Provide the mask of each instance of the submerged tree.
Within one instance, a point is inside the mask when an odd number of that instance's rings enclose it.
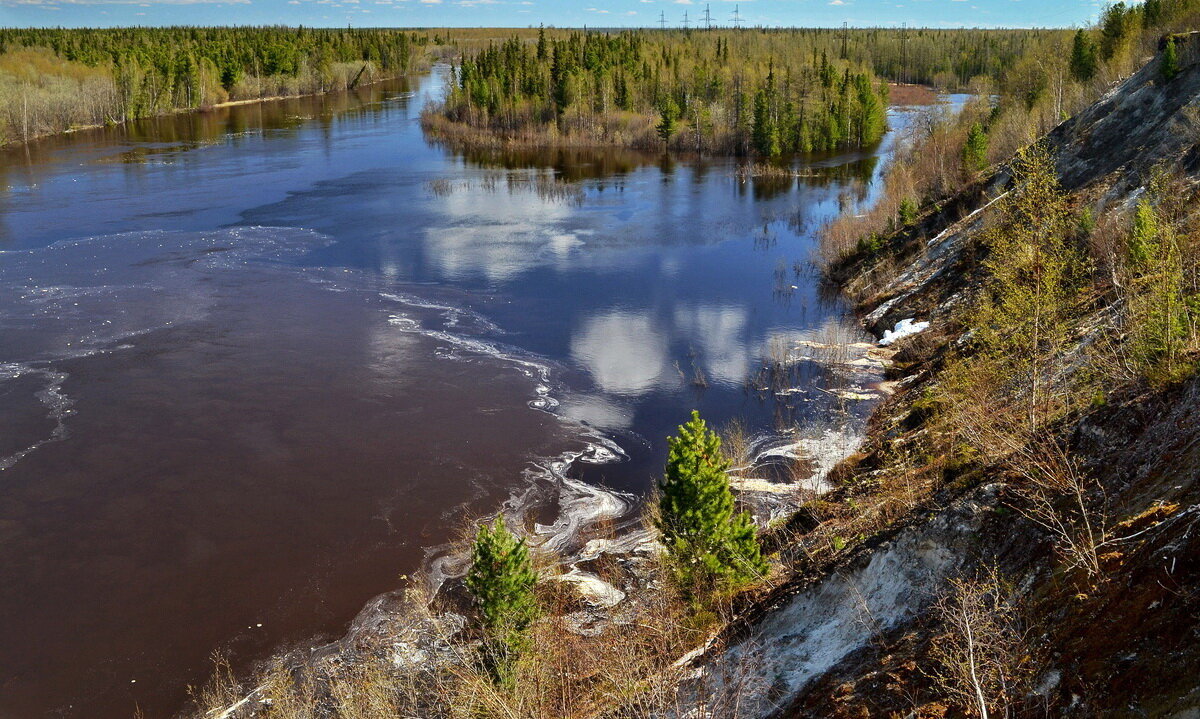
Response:
[[[675,578],[682,589],[693,597],[716,590],[726,590],[747,584],[766,573],[767,566],[761,555],[754,527],[747,512],[737,512],[727,473],[729,465],[722,452],[720,438],[708,429],[698,412],[693,411],[691,419],[679,428],[679,436],[668,439],[669,449],[665,477],[660,484],[659,515],[655,522],[672,561]]]
[[[513,662],[525,647],[527,630],[539,613],[534,591],[537,575],[533,568],[526,543],[506,528],[502,517],[497,517],[493,524],[480,526],[473,546],[471,566],[466,577],[466,586],[476,603],[485,637],[485,660],[497,681],[505,681]]]

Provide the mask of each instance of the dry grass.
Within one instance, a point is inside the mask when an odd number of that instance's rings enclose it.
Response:
[[[531,648],[517,661],[510,684],[497,684],[484,667],[476,644],[455,633],[425,636],[427,645],[444,647],[438,656],[419,656],[417,661],[397,661],[396,647],[410,647],[409,637],[382,635],[356,641],[355,653],[314,667],[285,657],[275,661],[250,683],[253,701],[228,714],[224,713],[248,692],[235,681],[226,664],[219,664],[211,685],[196,694],[197,716],[231,719],[252,716],[267,719],[341,719],[498,717],[528,719],[616,716],[636,718],[665,716],[687,700],[678,692],[684,669],[675,665],[682,654],[706,641],[719,615],[697,612],[661,581],[640,590],[630,604],[603,621],[602,632],[579,632],[579,600],[554,588],[542,590],[548,613],[532,627]],[[436,616],[420,596],[412,596],[410,615],[403,617],[398,630],[422,623],[436,633]]]

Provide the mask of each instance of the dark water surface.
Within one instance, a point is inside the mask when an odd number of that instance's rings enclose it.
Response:
[[[0,626],[0,717],[129,717],[139,705],[148,717],[169,716],[207,672],[209,652],[221,647],[243,663],[318,634],[337,635],[365,602],[420,566],[426,548],[445,542],[466,512],[487,512],[527,484],[561,485],[553,459],[586,454],[573,475],[620,491],[643,492],[665,453],[662,440],[695,406],[718,425],[738,417],[760,435],[797,422],[827,422],[831,407],[814,388],[840,381],[816,362],[799,365],[792,379],[801,390],[784,396],[762,391],[758,368],[796,338],[854,338],[837,301],[824,296],[802,261],[811,256],[813,230],[845,201],[866,201],[879,168],[876,156],[825,159],[811,179],[739,181],[730,162],[679,162],[615,152],[465,158],[424,141],[416,117],[438,78],[380,84],[348,95],[267,103],[56,138],[0,154]]]

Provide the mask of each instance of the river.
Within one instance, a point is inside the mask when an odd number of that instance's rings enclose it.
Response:
[[[0,668],[0,717],[122,718],[168,716],[184,705],[187,686],[202,683],[218,648],[242,667],[288,645],[337,636],[365,602],[421,567],[470,518],[517,496],[533,497],[536,518],[551,525],[566,505],[562,472],[632,503],[649,488],[665,454],[664,438],[696,407],[715,426],[741,420],[760,449],[860,420],[863,412],[823,391],[854,380],[818,361],[793,363],[786,393],[773,392],[759,370],[799,340],[863,340],[839,299],[821,288],[809,265],[816,228],[842,208],[869,201],[894,133],[875,152],[822,159],[805,178],[739,179],[730,160],[678,160],[615,151],[530,153],[469,158],[425,141],[417,121],[421,106],[441,91],[437,73],[336,95],[239,106],[60,136],[0,152]],[[892,125],[901,127],[910,111],[893,108]]]

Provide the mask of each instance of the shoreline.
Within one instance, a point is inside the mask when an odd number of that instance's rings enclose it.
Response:
[[[193,108],[176,108],[166,112],[116,122],[74,126],[63,130],[29,136],[22,140],[0,143],[0,151],[11,150],[23,147],[51,138],[72,135],[84,132],[127,126],[135,122],[182,115],[203,114],[223,109],[242,106],[347,93],[359,88],[370,86],[419,74],[423,71],[421,69],[395,75],[381,76],[375,79],[358,83],[354,88],[333,89],[324,91],[286,95],[276,95],[227,101]]]
[[[572,477],[577,465],[594,461],[586,452],[567,452],[545,463],[548,472],[519,488],[489,516],[504,515],[510,527],[527,526],[526,519],[554,503],[561,507],[551,523],[522,532],[540,563],[539,584],[570,598],[554,613],[569,633],[590,641],[641,617],[661,589],[658,565],[659,543],[647,520],[644,499]],[[398,586],[368,599],[340,636],[331,639],[314,637],[298,645],[283,647],[256,663],[239,694],[220,707],[193,707],[198,713],[182,713],[182,717],[216,716],[220,719],[249,719],[270,703],[271,676],[280,671],[332,682],[343,672],[353,672],[386,655],[394,668],[436,671],[463,661],[463,648],[474,642],[464,610],[467,601],[461,581],[469,563],[470,547],[464,534],[457,542],[427,548],[427,559],[413,575],[403,575]],[[745,448],[744,461],[727,472],[739,503],[750,513],[764,538],[773,535],[780,520],[835,489],[828,479],[842,462],[860,452],[869,436],[871,418],[889,395],[885,385],[893,351],[874,342],[848,338],[846,342],[829,344],[797,339],[792,348],[795,363],[814,359],[829,368],[846,372],[840,384],[853,388],[868,387],[869,395],[850,397],[872,403],[871,410],[860,416],[846,412],[840,426],[760,436]],[[805,464],[808,475],[780,481],[755,476],[756,471],[776,467],[781,460]],[[709,637],[692,649],[698,653],[726,630],[720,622]],[[594,442],[616,442],[606,435],[592,434]],[[861,317],[856,317],[853,324],[869,336]]]

